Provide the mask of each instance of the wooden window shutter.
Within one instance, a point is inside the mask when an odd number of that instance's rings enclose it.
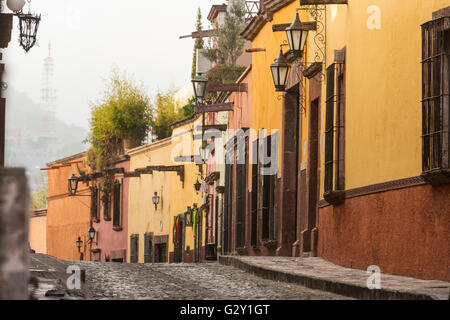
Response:
[[[121,225],[121,185],[120,181],[117,180],[114,184],[114,190],[113,195],[114,193],[113,202],[113,226],[116,227],[120,227]]]
[[[111,208],[111,198],[107,198],[106,200],[105,198],[103,209],[103,216],[105,221],[109,221],[111,217],[110,218]]]
[[[130,262],[133,263],[137,263],[138,261],[138,252],[139,252],[138,248],[139,236],[136,234],[134,234],[130,236]]]
[[[97,220],[98,218],[98,194],[99,192],[97,187],[95,185],[91,190],[92,193],[91,198],[91,216],[92,220]]]
[[[145,233],[144,238],[144,263],[149,263],[151,262],[150,255],[150,235],[149,233]]]

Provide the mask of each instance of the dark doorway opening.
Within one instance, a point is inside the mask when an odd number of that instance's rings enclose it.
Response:
[[[179,263],[183,262],[183,245],[184,227],[183,220],[181,216],[179,216],[178,221],[179,226],[176,226],[176,230],[177,234],[176,239],[174,243],[174,261],[175,263]],[[163,262],[158,260],[161,256],[161,250],[165,244],[166,243],[161,243],[159,244],[155,244],[155,262]]]
[[[155,244],[155,263],[166,263],[167,261],[167,243],[161,243],[159,244]],[[178,261],[181,262],[183,261]]]

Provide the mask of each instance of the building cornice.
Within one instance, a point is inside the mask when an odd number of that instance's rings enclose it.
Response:
[[[220,12],[226,12],[227,10],[227,5],[225,4],[221,4],[223,5],[213,5],[207,17],[208,21],[212,22],[212,24],[217,17]]]
[[[241,34],[246,40],[253,41],[255,38],[263,28],[267,22],[271,22],[273,19],[273,14],[290,4],[297,0],[269,0],[264,3],[264,10],[262,11],[252,19]]]
[[[351,189],[345,190],[345,199],[349,199],[368,195],[396,190],[418,186],[426,185],[427,183],[419,176],[412,177],[390,181],[380,183]],[[325,200],[319,200],[319,208],[327,207],[331,205]]]
[[[128,150],[127,153],[128,156],[133,156],[147,151],[156,149],[161,148],[165,146],[170,145],[171,141],[171,137],[166,138],[161,140],[158,140],[149,144],[144,145],[133,149]]]
[[[170,127],[173,129],[180,127],[187,124],[192,123],[197,120],[200,116],[199,114],[195,114],[190,117],[186,118],[171,124]]]
[[[56,165],[62,164],[78,159],[85,157],[87,153],[86,154],[86,151],[70,156],[60,159],[54,161],[46,164],[48,168]]]

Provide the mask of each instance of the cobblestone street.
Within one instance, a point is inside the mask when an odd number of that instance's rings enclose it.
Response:
[[[262,279],[235,268],[212,263],[194,264],[123,264],[107,263],[107,264],[84,262],[80,266],[86,270],[87,295],[93,299],[199,299],[240,299],[300,299],[304,300],[315,299],[346,299],[346,297],[309,289],[304,287]]]
[[[133,264],[60,261],[51,257],[43,255],[33,255],[32,260],[33,269],[40,271],[34,275],[39,278],[40,288],[37,295],[37,299],[46,299],[45,290],[52,289],[49,283],[49,278],[55,282],[56,289],[64,291],[67,275],[64,270],[71,265],[78,265],[82,269],[86,270],[86,282],[82,286],[81,292],[73,291],[66,292],[65,298],[92,299],[115,299],[119,300],[136,299],[169,300],[203,300],[207,299],[236,300],[296,300],[327,299],[350,299],[343,296],[311,289],[297,285],[273,281],[260,278],[247,273],[239,269],[214,263],[190,264]],[[46,270],[47,276],[43,276],[42,270]],[[49,298],[62,299],[62,296]]]

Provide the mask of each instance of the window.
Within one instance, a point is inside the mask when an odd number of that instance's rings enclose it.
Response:
[[[91,190],[92,194],[91,199],[91,215],[92,219],[94,222],[98,222],[99,220],[99,190],[95,185]]]
[[[436,19],[422,25],[422,152],[422,176],[429,182],[433,184],[447,183],[450,182],[449,160],[449,131],[450,113],[449,109],[450,75],[450,16],[445,16],[440,18]]]
[[[152,261],[152,241],[153,235],[150,233],[145,233],[144,236],[144,263],[151,263]]]
[[[105,199],[103,200],[105,200],[103,204],[103,216],[105,221],[110,221],[111,219],[111,199],[109,198]]]
[[[138,258],[139,248],[138,249],[139,241],[139,235],[137,234],[134,234],[130,235],[130,262],[132,263],[136,263],[138,262]]]
[[[345,50],[340,50],[335,52],[335,62],[327,68],[326,106],[325,129],[325,165],[324,196],[325,200],[331,204],[336,205],[340,204],[344,200],[345,180],[345,62]]]
[[[121,219],[122,203],[121,198],[122,189],[122,185],[119,180],[115,181],[113,191],[114,189],[113,196],[113,227],[118,228],[122,227],[121,226]]]

